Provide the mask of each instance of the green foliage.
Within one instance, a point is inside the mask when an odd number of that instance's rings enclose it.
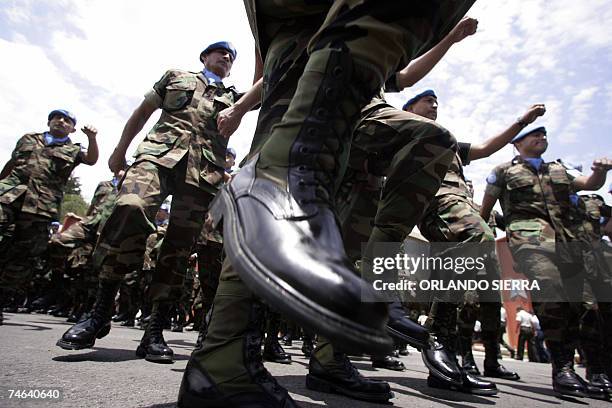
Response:
[[[66,213],[72,212],[80,216],[85,216],[88,209],[88,205],[82,197],[82,196],[75,194],[65,194],[61,207],[60,218],[59,217],[60,222],[63,222]]]

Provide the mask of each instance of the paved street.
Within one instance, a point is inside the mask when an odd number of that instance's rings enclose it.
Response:
[[[108,337],[97,341],[94,349],[69,352],[58,348],[54,343],[70,325],[62,319],[36,314],[5,314],[5,323],[0,328],[0,388],[2,392],[0,407],[144,407],[174,408],[181,377],[198,333],[165,333],[166,339],[175,351],[177,361],[171,365],[153,364],[137,358],[133,353],[143,332],[139,330],[114,326]],[[520,382],[498,381],[499,394],[494,397],[483,397],[437,390],[426,386],[427,373],[417,352],[413,351],[410,356],[401,358],[409,369],[402,373],[385,370],[374,370],[366,357],[353,360],[364,375],[383,378],[389,381],[394,392],[393,407],[444,407],[457,408],[480,407],[612,407],[612,403],[587,399],[557,399],[550,388],[550,365],[505,360],[506,367],[519,372],[522,377]],[[311,408],[326,406],[337,408],[359,408],[385,406],[351,400],[338,396],[308,391],[303,384],[308,362],[300,353],[300,342],[294,342],[294,346],[287,349],[295,361],[291,365],[267,364],[267,367],[292,394],[302,407]],[[56,402],[8,400],[8,389],[50,388],[59,387],[63,392],[63,401]],[[483,355],[477,352],[476,357],[481,368]],[[578,369],[580,374],[584,374],[584,369]]]

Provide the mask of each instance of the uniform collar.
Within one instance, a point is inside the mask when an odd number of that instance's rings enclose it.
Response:
[[[213,84],[217,86],[224,87],[224,85],[221,77],[205,68],[202,71],[203,76],[206,78],[208,84]]]
[[[51,134],[49,132],[45,132],[44,131],[43,136],[45,143],[45,145],[49,146],[54,145],[58,145],[65,144],[70,142],[70,140],[69,136],[66,136],[62,138],[55,137]]]

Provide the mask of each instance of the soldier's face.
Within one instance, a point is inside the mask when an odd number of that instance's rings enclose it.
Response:
[[[48,124],[50,132],[53,136],[62,137],[66,136],[76,131],[73,121],[68,118],[62,115],[55,115],[49,120]]]
[[[523,139],[517,143],[517,148],[522,154],[526,154],[530,157],[537,157],[543,154],[547,150],[548,144],[546,134],[542,132],[537,132],[527,136]]]
[[[414,113],[418,115],[435,121],[437,118],[437,110],[438,106],[437,99],[433,96],[427,96],[420,99],[409,107],[407,111]]]
[[[214,73],[223,79],[229,76],[233,63],[232,56],[227,50],[223,49],[218,49],[212,51],[203,57],[203,61],[206,68],[210,71]]]
[[[226,170],[230,170],[234,165],[235,163],[235,159],[232,155],[228,154],[226,154],[225,159],[225,168]]]

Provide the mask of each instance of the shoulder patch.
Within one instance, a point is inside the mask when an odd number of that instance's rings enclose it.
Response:
[[[488,184],[493,184],[497,181],[497,177],[494,171],[487,176],[486,180]]]

